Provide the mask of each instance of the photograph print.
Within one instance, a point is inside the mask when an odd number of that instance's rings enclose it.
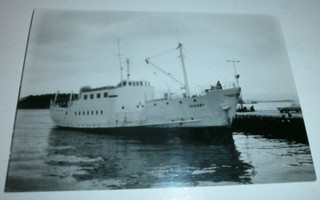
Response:
[[[5,187],[5,192],[146,189],[153,188],[202,187],[225,185],[235,185],[316,181],[316,177],[302,112],[292,74],[280,23],[276,17],[256,14],[225,14],[201,13],[99,11],[36,9],[30,16],[30,27],[25,56]]]

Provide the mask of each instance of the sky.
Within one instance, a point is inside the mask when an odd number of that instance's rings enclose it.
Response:
[[[78,92],[81,87],[85,86],[98,87],[117,84],[121,81],[120,68],[120,60],[122,66],[126,67],[126,58],[130,59],[130,79],[150,81],[157,90],[164,90],[181,87],[150,64],[146,64],[145,59],[150,57],[151,62],[171,74],[182,83],[183,81],[180,59],[176,48],[179,42],[183,43],[183,48],[189,82],[191,88],[201,85],[215,84],[218,80],[223,83],[235,81],[234,76],[235,72],[232,63],[226,60],[239,60],[235,67],[240,76],[239,81],[244,99],[276,100],[285,99],[297,100],[297,95],[284,42],[280,25],[277,19],[271,16],[265,15],[194,13],[138,12],[112,11],[49,10],[45,9],[37,9],[34,13],[29,39],[23,75],[20,97],[49,93],[62,92]],[[119,60],[118,38],[121,58]],[[122,78],[126,77],[125,69]]]

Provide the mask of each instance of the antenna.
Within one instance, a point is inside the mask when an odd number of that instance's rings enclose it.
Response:
[[[119,38],[117,40],[118,51],[119,63],[120,69],[120,73],[121,83],[123,80],[123,73],[122,75],[123,68],[121,62],[120,46]]]
[[[234,74],[237,83],[237,87],[240,87],[239,82],[238,80],[240,76],[237,72],[235,63],[239,63],[241,61],[237,60],[227,60],[227,62],[232,62],[233,64],[234,69],[235,73],[235,76]],[[240,89],[240,94],[238,102],[240,103],[240,109],[243,109],[243,104],[242,93]]]
[[[176,29],[176,35],[178,43],[180,43],[180,40],[178,31]]]
[[[237,85],[237,87],[240,87],[239,82],[238,80],[240,76],[237,72],[235,63],[237,62],[237,63],[241,62],[238,60],[227,60],[227,62],[232,62],[233,64],[234,69],[235,73],[235,75],[234,75],[236,79]]]

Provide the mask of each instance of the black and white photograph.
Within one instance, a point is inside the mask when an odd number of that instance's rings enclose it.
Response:
[[[311,182],[317,180],[303,114],[293,76],[280,22],[276,16],[262,14],[233,14],[194,12],[152,12],[45,9],[35,9],[30,17],[30,27],[25,55],[12,139],[11,149],[4,191],[8,193],[21,192],[75,191],[84,190],[115,190],[229,186],[280,183]]]

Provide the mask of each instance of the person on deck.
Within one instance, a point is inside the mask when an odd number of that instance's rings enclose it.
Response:
[[[216,89],[219,90],[223,89],[222,88],[222,86],[219,80],[216,85]]]

